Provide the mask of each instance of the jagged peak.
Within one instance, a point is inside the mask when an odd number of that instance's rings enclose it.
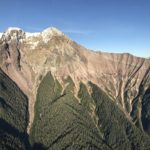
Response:
[[[49,27],[47,28],[42,31],[42,35],[64,35],[63,32],[62,32],[58,29],[54,27]]]
[[[23,31],[21,28],[17,27],[9,27],[6,31],[6,32],[17,31]]]
[[[44,41],[46,42],[50,40],[52,38],[50,37],[57,36],[63,36],[64,35],[61,31],[54,27],[50,27],[42,31],[41,35],[42,35]]]
[[[27,32],[25,33],[26,35],[27,40],[29,37],[29,40],[32,40],[32,38],[39,37],[41,37],[44,42],[47,43],[52,37],[57,36],[65,36],[65,34],[56,28],[54,27],[51,27],[47,28],[40,32],[31,33]]]
[[[42,37],[43,41],[45,41],[47,44],[47,40],[48,41],[54,36],[65,36],[65,34],[58,29],[54,27],[49,27],[40,32],[26,32],[22,29],[18,27],[10,27],[6,29],[5,31],[6,32],[0,33],[0,38],[4,38],[4,40],[9,39],[15,38],[16,39],[18,37],[22,39],[27,38],[27,39],[29,38],[40,37],[38,36]],[[13,38],[10,38],[11,37]]]
[[[5,32],[0,35],[2,39],[2,40],[7,41],[11,40],[12,39],[18,39],[16,40],[23,39],[25,34],[25,33],[21,28],[15,27],[9,27]]]
[[[56,28],[54,27],[49,27],[40,32],[26,32],[26,38],[33,37],[42,36],[44,38],[49,38],[53,36],[62,36],[65,34]]]
[[[4,33],[4,35],[8,35],[13,36],[23,35],[25,33],[21,28],[15,27],[9,27]]]

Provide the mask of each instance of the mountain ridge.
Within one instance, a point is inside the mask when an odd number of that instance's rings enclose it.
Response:
[[[117,94],[119,90],[124,90],[125,87],[121,86],[117,88],[113,86],[114,90],[110,89],[107,89],[109,84],[120,84],[118,77],[121,76],[122,80],[126,80],[125,85],[128,80],[129,76],[131,81],[133,76],[135,76],[137,71],[142,69],[142,72],[140,70],[140,74],[149,67],[150,61],[143,58],[138,58],[126,53],[124,54],[117,54],[98,52],[93,52],[81,47],[75,43],[67,37],[60,31],[53,27],[44,30],[44,31],[35,35],[27,37],[25,32],[19,28],[8,28],[4,34],[4,43],[9,44],[11,49],[10,52],[14,49],[11,60],[13,65],[10,64],[11,68],[7,69],[8,64],[3,67],[6,73],[10,71],[8,74],[17,84],[23,90],[25,94],[30,95],[31,92],[36,93],[36,91],[32,91],[37,85],[34,87],[30,86],[36,82],[31,79],[34,74],[39,74],[33,78],[39,78],[40,74],[43,74],[49,70],[63,83],[63,77],[71,76],[74,81],[78,86],[79,81],[88,82],[86,81],[90,80],[100,86],[104,91],[114,93],[107,94],[116,99],[116,98],[121,96],[122,101],[124,96]],[[22,67],[22,72],[18,71],[20,66],[24,66],[26,67]],[[122,102],[123,108],[125,106],[125,102]],[[28,72],[28,76],[25,75],[25,72]],[[102,80],[98,78],[107,78],[101,81]],[[15,45],[10,46],[15,41]],[[32,70],[33,74],[29,72]],[[18,44],[16,41],[14,40],[18,40]],[[9,59],[9,55],[8,57],[7,62]],[[120,92],[123,94],[124,91]],[[44,37],[42,36],[44,32]],[[33,48],[34,42],[35,46]],[[100,66],[102,71],[100,71]],[[109,81],[111,83],[106,83]]]
[[[65,33],[66,32],[63,32],[57,28],[55,27],[48,27],[42,30],[37,32],[33,32],[25,31],[24,29],[17,27],[11,27],[7,28],[4,32],[0,32],[0,39],[4,33],[10,31],[14,30],[18,30],[19,32],[19,30],[23,31],[26,35],[27,38],[31,37],[30,38],[33,36],[34,37],[38,36],[44,32],[47,32],[48,34],[48,31],[51,32],[52,35],[52,32],[57,33],[55,34],[63,35],[67,37],[71,40]],[[93,49],[88,49],[91,51],[100,53],[99,52],[107,53],[118,54],[128,54],[133,55],[133,56],[142,58],[149,59],[149,57],[145,57],[137,56],[131,53],[124,52],[120,53],[122,52],[117,53],[119,52],[107,52],[104,50],[105,51],[100,50],[96,50],[96,51]],[[80,46],[82,46],[81,43]]]
[[[87,89],[90,98],[92,90],[88,83],[91,82],[104,91],[109,98],[114,103],[115,107],[122,111],[130,123],[134,125],[147,134],[149,134],[149,124],[148,106],[145,102],[149,93],[150,81],[150,60],[148,59],[137,57],[127,53],[121,54],[117,54],[102,52],[94,52],[79,45],[70,39],[63,33],[55,28],[49,28],[40,33],[27,33],[19,28],[9,28],[2,36],[0,40],[0,67],[18,86],[28,98],[28,106],[29,116],[28,131],[29,135],[34,121],[35,113],[35,105],[37,101],[37,95],[41,92],[38,92],[42,81],[43,81],[49,72],[51,72],[53,79],[49,77],[55,84],[53,85],[61,86],[63,90],[60,92],[58,89],[59,98],[54,96],[55,99],[63,99],[62,96],[68,85],[68,76],[72,80],[71,82],[73,87],[71,91],[71,97],[80,103],[80,99],[78,93],[80,90],[80,84],[83,83]],[[145,126],[145,121],[148,124]],[[92,85],[93,88],[97,88]],[[97,97],[95,97],[96,102]],[[50,88],[48,84],[48,88]]]

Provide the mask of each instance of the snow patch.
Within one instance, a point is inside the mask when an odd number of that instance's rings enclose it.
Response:
[[[53,36],[63,36],[64,34],[56,28],[55,27],[51,27],[49,28],[48,28],[42,31],[41,36],[42,34],[43,40],[46,44]]]
[[[2,37],[3,33],[0,33],[0,39]]]
[[[35,41],[37,42],[30,42],[31,46],[31,47],[29,48],[34,49],[38,46],[39,42],[40,41]]]
[[[35,37],[39,36],[40,34],[40,32],[30,33],[31,32],[26,32],[26,38]]]
[[[42,31],[42,35],[45,36],[52,35],[50,36],[54,35],[57,35],[62,36],[63,34],[61,31],[54,27],[50,27]]]
[[[10,27],[5,31],[9,33],[12,31],[24,31],[20,28],[16,27]]]
[[[15,27],[10,27],[2,34],[4,35],[3,40],[9,40],[7,41],[12,40],[19,40],[24,39],[24,35],[25,33],[21,28]]]
[[[57,29],[53,27],[50,27],[46,29],[41,32],[29,33],[31,32],[26,32],[26,38],[29,38],[41,36],[44,42],[48,42],[51,38],[53,36],[60,36],[64,35],[62,32]]]

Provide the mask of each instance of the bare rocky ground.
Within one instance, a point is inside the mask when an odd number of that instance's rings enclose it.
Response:
[[[143,98],[146,92],[149,91],[150,83],[150,59],[136,57],[132,55],[127,53],[119,54],[100,52],[95,52],[91,50],[85,48],[79,45],[70,39],[60,31],[55,28],[49,28],[45,30],[40,33],[31,33],[25,32],[21,29],[17,28],[10,28],[0,35],[1,36],[0,43],[0,68],[13,80],[29,99],[29,117],[28,132],[29,134],[34,117],[34,107],[36,99],[38,87],[42,80],[48,72],[51,72],[54,78],[58,80],[61,84],[64,89],[66,85],[65,81],[69,75],[75,84],[74,95],[78,99],[77,93],[79,89],[80,82],[84,83],[87,87],[90,94],[91,90],[87,83],[90,81],[95,84],[108,94],[111,99],[124,113],[130,122],[135,125],[143,131],[145,127],[142,121],[142,109],[144,109]]]

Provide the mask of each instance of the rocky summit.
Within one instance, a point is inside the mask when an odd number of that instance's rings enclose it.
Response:
[[[150,148],[150,59],[136,57],[128,53],[118,54],[113,53],[97,52],[87,49],[73,41],[62,32],[53,27],[44,30],[38,33],[32,33],[26,32],[19,28],[10,27],[4,33],[0,33],[0,150],[32,150],[30,149],[41,150],[101,150],[149,150]]]

